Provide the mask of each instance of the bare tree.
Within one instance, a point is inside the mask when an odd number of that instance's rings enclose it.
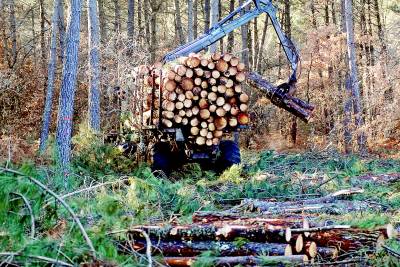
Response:
[[[234,41],[234,32],[230,32],[228,36],[228,40],[227,49],[228,52],[232,52],[233,51]],[[229,13],[230,11],[230,13],[234,11],[235,5],[235,0],[230,0]]]
[[[89,127],[96,131],[96,132],[100,131],[100,95],[99,82],[100,78],[99,61],[99,51],[100,41],[99,34],[100,34],[98,13],[97,2],[96,0],[87,0],[88,25],[89,33],[88,39],[89,47],[89,73],[90,71],[89,80],[89,106],[88,110],[89,118]],[[133,40],[133,32],[132,37]]]
[[[113,0],[114,6],[114,32],[118,34],[121,28],[121,21],[120,8],[119,1],[117,0]]]
[[[8,0],[9,14],[10,38],[11,36],[11,54],[9,58],[8,59],[8,64],[10,68],[13,68],[16,63],[17,59],[17,52],[18,54],[17,47],[17,30],[15,14],[15,5],[14,0]]]
[[[209,30],[210,26],[210,0],[204,0],[204,7],[203,12],[204,10],[204,32],[207,32]]]
[[[174,0],[175,8],[175,12],[176,28],[176,32],[178,36],[179,43],[182,44],[184,43],[183,31],[181,18],[180,5],[179,0]]]
[[[219,0],[211,0],[211,7],[210,5],[211,11],[211,27],[217,23],[218,23],[219,13]],[[210,46],[209,51],[212,53],[216,52],[217,48],[217,43],[214,43]]]
[[[64,11],[64,7],[63,0],[60,0],[60,4],[57,6],[59,7],[58,14],[59,18],[58,19],[58,28],[60,44],[60,61],[63,62],[65,50],[65,30]]]
[[[56,69],[57,49],[57,39],[58,25],[59,15],[61,0],[54,0],[53,15],[52,14],[51,29],[50,54],[49,58],[47,78],[47,84],[46,97],[44,109],[43,114],[42,128],[41,133],[39,150],[41,153],[45,151],[48,138],[51,119],[54,90],[55,74]]]
[[[46,63],[46,54],[47,48],[46,50],[45,32],[46,32],[45,25],[45,15],[44,0],[39,0],[40,16],[41,17],[40,26],[41,31],[40,32],[40,39],[41,51],[41,55],[42,65],[44,66]]]
[[[100,34],[101,42],[102,44],[106,43],[107,39],[107,26],[105,14],[104,5],[104,0],[98,0],[99,19],[100,27]]]
[[[128,15],[127,26],[127,30],[128,36],[131,41],[133,40],[134,32],[134,25],[135,5],[135,1],[133,0],[128,0]]]
[[[259,72],[261,70],[262,62],[262,57],[264,49],[266,37],[266,35],[268,27],[268,23],[269,19],[267,15],[265,18],[262,35],[261,38],[259,46],[259,51],[258,51],[256,67],[257,72]]]
[[[194,22],[193,27],[194,35],[194,39],[196,39],[198,35],[198,0],[194,0],[193,7],[193,18]]]
[[[352,153],[352,143],[351,120],[351,112],[352,106],[351,91],[351,87],[350,80],[347,68],[344,73],[340,72],[339,75],[340,77],[344,77],[344,81],[345,93],[343,97],[343,125],[344,149],[346,154]],[[346,33],[347,29],[346,27],[345,6],[345,0],[341,0],[341,29],[342,33]],[[339,88],[343,87],[341,79],[339,79],[340,85],[339,83]],[[345,61],[348,62],[348,57],[345,53]]]
[[[159,0],[153,0],[151,1],[150,2],[151,11],[150,22],[150,27],[151,25],[150,34],[151,38],[150,39],[150,62],[154,62],[156,57],[157,43],[157,15],[161,8],[163,1]]]
[[[347,33],[346,32],[347,40],[348,63],[349,73],[349,77],[351,85],[352,101],[356,128],[358,132],[357,142],[358,144],[359,153],[364,154],[366,153],[366,139],[364,131],[362,128],[363,127],[362,108],[359,83],[358,76],[358,71],[356,61],[356,55],[354,35],[353,14],[352,0],[345,0],[345,17]]]
[[[194,37],[194,30],[193,26],[194,22],[193,13],[193,0],[187,0],[188,8],[188,42],[189,42],[193,41]]]
[[[67,187],[67,179],[69,174],[69,170],[71,147],[71,137],[72,133],[75,90],[77,78],[78,64],[78,60],[80,37],[81,0],[70,0],[70,13],[66,38],[66,49],[59,102],[57,125],[57,132],[56,136],[58,153],[60,164],[65,176],[64,179],[65,187]]]
[[[249,58],[248,39],[248,28],[247,24],[241,26],[241,32],[242,50],[241,56],[242,62],[247,66],[245,67],[249,68]],[[243,5],[243,0],[239,0],[239,5]]]

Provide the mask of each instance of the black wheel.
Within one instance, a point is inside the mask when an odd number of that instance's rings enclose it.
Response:
[[[238,144],[236,142],[229,140],[225,140],[221,141],[219,146],[220,154],[219,158],[217,161],[217,166],[220,171],[223,171],[231,167],[232,165],[241,163],[240,149]]]
[[[161,142],[159,143],[158,143],[153,146],[152,157],[152,170],[154,171],[158,170],[162,171],[167,175],[168,175],[172,172],[171,165],[172,156],[170,144],[162,142]]]

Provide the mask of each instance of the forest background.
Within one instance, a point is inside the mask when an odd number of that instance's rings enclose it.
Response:
[[[274,1],[278,9],[278,17],[286,34],[293,39],[299,48],[301,57],[300,73],[296,96],[315,104],[317,108],[311,123],[305,124],[286,112],[275,107],[258,92],[251,89],[253,128],[242,140],[252,147],[277,149],[332,148],[345,152],[371,152],[381,154],[393,154],[399,147],[400,108],[399,65],[400,4],[393,0],[365,0],[353,1],[352,19],[354,23],[356,58],[358,73],[359,98],[348,78],[348,65],[346,38],[346,12],[345,1],[323,0],[302,1],[296,0]],[[99,5],[94,14],[98,14],[100,35],[99,57],[100,63],[100,114],[102,131],[107,132],[118,127],[118,111],[116,87],[122,88],[129,96],[133,82],[132,69],[139,64],[154,63],[170,50],[195,38],[207,30],[213,22],[227,15],[243,1],[212,1],[206,0],[174,1],[141,0],[117,1],[100,0],[83,2],[81,9],[78,72],[73,122],[75,133],[79,124],[87,118],[90,72],[89,68],[90,28],[88,8],[91,2]],[[31,157],[37,150],[42,127],[44,104],[50,82],[54,87],[54,95],[50,102],[51,118],[49,122],[50,133],[55,133],[56,129],[65,45],[70,7],[81,1],[70,2],[38,0],[34,1],[2,0],[0,4],[0,110],[1,157],[7,158],[10,153],[14,160]],[[240,56],[250,70],[255,70],[275,84],[286,81],[289,71],[289,66],[267,15],[263,15],[218,42],[218,50],[231,52]],[[49,69],[54,66],[54,77],[49,78]],[[256,140],[250,136],[264,137]]]

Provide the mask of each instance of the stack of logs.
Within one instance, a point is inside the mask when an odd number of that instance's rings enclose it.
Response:
[[[128,233],[129,242],[123,247],[144,253],[148,244],[141,231],[145,232],[150,238],[153,254],[163,254],[165,263],[169,266],[191,266],[200,254],[206,251],[216,251],[215,266],[226,266],[230,264],[241,264],[247,266],[252,266],[264,260],[280,263],[288,263],[294,265],[310,262],[317,262],[337,260],[340,255],[365,249],[369,251],[375,251],[383,245],[385,239],[393,237],[393,227],[391,226],[370,230],[354,228],[348,225],[332,225],[324,226],[324,222],[315,222],[296,216],[284,216],[277,218],[267,218],[263,217],[249,218],[241,217],[233,218],[220,216],[215,221],[215,215],[208,213],[196,213],[193,217],[193,224],[189,225],[161,226],[139,226]]]
[[[391,224],[370,230],[356,228],[349,225],[335,225],[330,221],[322,221],[311,215],[284,212],[278,215],[268,214],[239,214],[234,208],[228,211],[220,212],[196,212],[192,218],[193,223],[188,225],[172,225],[138,226],[128,232],[128,242],[120,247],[127,251],[134,250],[143,254],[150,245],[152,254],[162,254],[165,265],[172,266],[191,266],[204,251],[214,251],[213,266],[232,266],[236,265],[251,266],[261,265],[265,263],[287,264],[291,266],[315,262],[348,262],[347,255],[354,255],[361,250],[373,252],[383,247],[386,239],[398,237],[398,232]],[[350,189],[338,191],[327,196],[305,201],[310,204],[319,201],[328,202],[346,195],[360,193],[361,190]],[[258,207],[262,207],[262,202],[258,201]]]
[[[161,108],[161,121],[163,126],[167,128],[183,128],[188,140],[200,146],[206,145],[208,146],[217,145],[224,131],[233,131],[240,125],[247,125],[250,121],[247,113],[249,97],[243,90],[241,83],[246,80],[245,66],[239,59],[231,54],[222,54],[218,52],[210,55],[191,54],[187,57],[181,57],[173,64],[151,69],[148,76],[144,79],[146,86],[161,88],[162,95]],[[157,107],[158,100],[153,98],[151,102]]]

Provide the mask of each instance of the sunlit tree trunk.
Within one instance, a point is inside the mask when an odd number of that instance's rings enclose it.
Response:
[[[54,5],[51,26],[51,30],[50,53],[48,67],[47,80],[47,84],[46,97],[43,115],[41,136],[39,150],[41,153],[45,151],[48,138],[51,119],[54,90],[55,75],[57,54],[57,34],[58,30],[59,10],[60,0],[55,0]]]
[[[69,175],[71,148],[71,141],[73,122],[74,103],[78,66],[78,61],[80,38],[81,0],[70,0],[70,14],[66,38],[66,49],[60,93],[57,123],[57,132],[56,136],[58,155],[61,167],[64,173],[64,182],[66,188],[67,186],[67,179]]]
[[[100,34],[99,25],[97,2],[96,0],[87,0],[88,26],[89,33],[88,37],[89,51],[89,92],[88,111],[89,127],[98,133],[100,130],[100,92],[99,85],[100,81],[99,58],[100,57],[99,52],[100,39],[99,34]],[[133,39],[133,35],[129,37]]]

